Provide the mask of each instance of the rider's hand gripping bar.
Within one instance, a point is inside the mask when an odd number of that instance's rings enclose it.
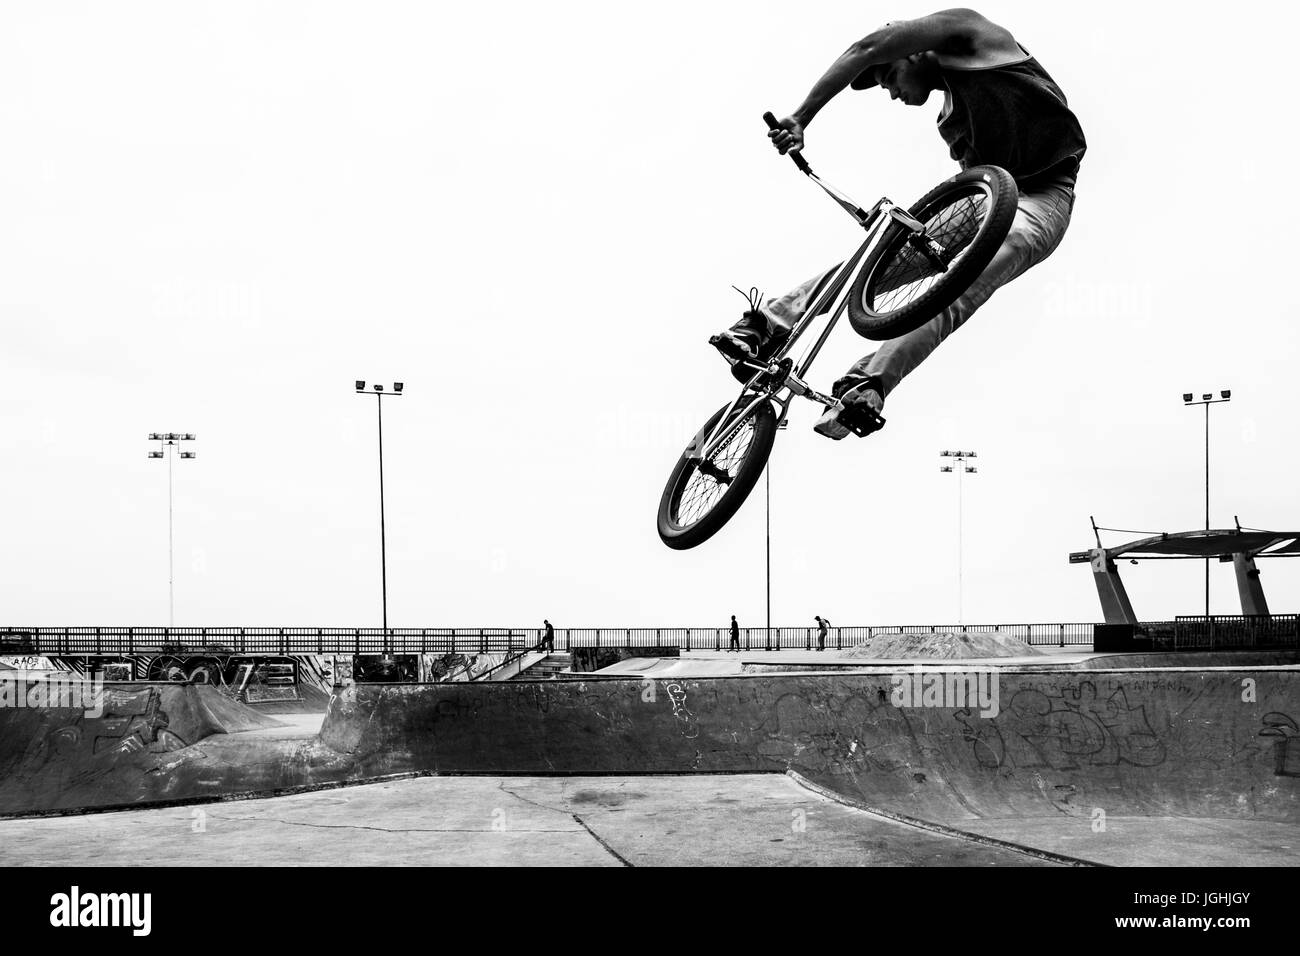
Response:
[[[788,154],[797,167],[803,172],[808,175],[813,175],[811,168],[799,151],[790,151]],[[783,129],[771,111],[763,113],[763,118],[770,130],[776,130]]]
[[[799,151],[791,151],[787,154],[797,167],[815,182],[843,208],[848,212],[864,227],[868,227],[871,221],[874,210],[870,214],[848,197],[821,180],[813,171]],[[772,112],[768,111],[763,114],[763,118],[770,130],[783,129]]]

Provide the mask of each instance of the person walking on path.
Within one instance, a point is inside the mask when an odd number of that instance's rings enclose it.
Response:
[[[543,649],[549,652],[554,652],[554,629],[549,620],[544,619],[544,631],[540,646]]]
[[[826,638],[828,633],[829,621],[818,615],[815,618],[818,623],[818,651],[824,651]]]
[[[731,615],[730,630],[730,642],[729,651],[734,650],[739,653],[740,649],[739,640],[739,628],[735,614]]]

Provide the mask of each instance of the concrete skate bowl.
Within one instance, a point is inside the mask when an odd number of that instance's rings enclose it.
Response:
[[[1168,855],[1178,844],[1241,854],[1274,852],[1273,862],[1300,864],[1300,726],[1300,672],[1258,668],[1220,671],[997,671],[999,712],[983,716],[973,707],[894,706],[895,679],[888,673],[544,682],[473,685],[359,685],[335,697],[321,733],[322,742],[356,761],[352,772],[365,777],[395,773],[584,774],[794,772],[836,798],[923,826],[951,827],[977,838],[993,838],[1097,862],[1191,862]]]
[[[1137,652],[1096,655],[1072,665],[1082,669],[1125,669],[1174,668],[1188,669],[1233,668],[1300,664],[1300,650],[1223,650],[1160,652]]]
[[[95,708],[93,697],[79,689],[94,686],[77,680],[57,679],[23,686],[21,706],[10,700],[0,710],[0,812],[15,813],[167,798],[169,770],[202,754],[195,746],[212,737],[280,726],[280,722],[227,697],[208,684],[140,683],[103,685],[102,703]],[[67,696],[74,687],[78,696]]]

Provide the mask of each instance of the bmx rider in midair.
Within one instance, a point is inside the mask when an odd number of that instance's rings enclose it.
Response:
[[[887,395],[998,289],[1052,254],[1064,236],[1073,210],[1075,183],[1086,143],[1079,123],[1056,82],[1007,30],[969,9],[950,9],[914,20],[890,22],[850,46],[828,69],[799,107],[768,134],[781,154],[803,148],[806,129],[818,112],[846,87],[862,90],[878,86],[907,106],[922,106],[936,90],[944,95],[937,129],[962,169],[984,164],[1004,167],[1017,182],[1018,208],[1010,231],[988,266],[955,302],[919,329],[884,342],[834,383],[832,394],[841,404],[826,410],[813,430],[838,441],[851,432],[838,418],[844,407],[864,405],[879,415]],[[838,264],[783,296],[763,302],[756,294],[739,323],[709,340],[729,361],[766,360],[784,341],[793,326],[839,268]],[[732,374],[747,382],[753,371],[736,364]]]

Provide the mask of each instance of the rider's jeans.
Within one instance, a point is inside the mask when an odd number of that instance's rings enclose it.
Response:
[[[1018,208],[1010,232],[988,266],[956,301],[928,323],[900,337],[883,342],[875,352],[858,361],[836,384],[836,395],[869,376],[878,379],[884,396],[890,392],[952,333],[992,296],[994,291],[1048,257],[1057,248],[1068,226],[1074,202],[1074,189],[1069,180],[1057,180],[1019,193]],[[839,265],[813,278],[783,296],[768,300],[761,309],[768,322],[767,335],[785,335],[808,306],[815,290]]]

